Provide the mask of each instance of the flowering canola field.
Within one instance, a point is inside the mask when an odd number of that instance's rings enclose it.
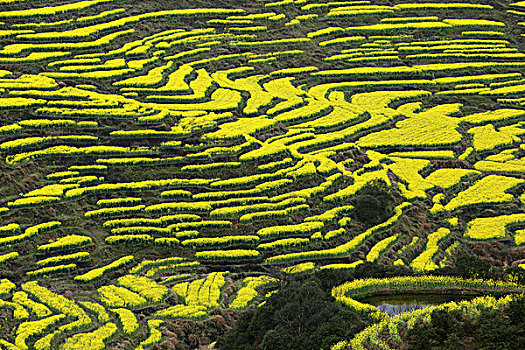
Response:
[[[327,269],[351,269],[364,262],[405,265],[420,273],[445,266],[458,254],[481,242],[507,242],[514,251],[525,243],[525,147],[522,142],[525,132],[525,2],[494,5],[490,2],[338,1],[287,0],[258,2],[251,8],[214,8],[212,4],[195,2],[195,8],[180,8],[175,0],[164,5],[111,0],[54,1],[0,0],[0,250],[0,306],[9,321],[1,324],[0,349],[106,349],[126,341],[129,349],[145,349],[164,340],[163,323],[172,320],[206,320],[215,309],[242,309],[261,302],[276,288],[279,275]],[[355,219],[356,197],[381,181],[395,198],[388,219],[367,227]]]

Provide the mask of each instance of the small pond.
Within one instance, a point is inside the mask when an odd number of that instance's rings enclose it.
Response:
[[[430,307],[453,301],[457,302],[463,300],[470,300],[480,295],[441,294],[399,294],[395,295],[380,295],[368,297],[358,300],[361,302],[377,306],[381,311],[391,316],[406,312]]]

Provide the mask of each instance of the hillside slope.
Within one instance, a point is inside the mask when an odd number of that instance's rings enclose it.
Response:
[[[166,340],[165,321],[221,319],[234,322],[238,311],[266,300],[285,274],[352,269],[361,264],[403,265],[418,274],[450,265],[459,254],[471,254],[498,268],[525,267],[525,163],[523,142],[525,114],[525,2],[484,2],[322,1],[155,1],[115,0],[57,1],[0,0],[0,248],[2,313],[0,349],[146,348]],[[217,338],[193,335],[203,347]]]

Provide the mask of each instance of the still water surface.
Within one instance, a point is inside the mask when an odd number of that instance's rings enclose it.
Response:
[[[399,294],[397,295],[379,295],[360,299],[359,301],[377,306],[381,311],[391,316],[414,310],[426,308],[438,305],[452,301],[471,300],[477,296],[471,295],[441,294]]]

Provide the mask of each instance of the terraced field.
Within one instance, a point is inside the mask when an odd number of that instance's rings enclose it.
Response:
[[[525,3],[490,2],[318,1],[300,0],[237,2],[97,0],[76,1],[0,0],[0,248],[2,313],[0,349],[144,349],[167,340],[164,325],[175,320],[205,320],[218,314],[264,302],[284,275],[319,270],[352,269],[367,262],[407,266],[421,274],[448,265],[459,252],[479,255],[501,266],[519,265],[524,268],[525,220],[525,76]],[[353,348],[378,348],[377,334],[395,321],[389,320],[352,342]],[[378,214],[369,220],[360,214],[364,209]],[[336,299],[347,299],[342,288],[333,292]],[[504,301],[485,301],[495,308]],[[509,282],[505,290],[522,288]],[[442,286],[463,282],[440,281]]]

